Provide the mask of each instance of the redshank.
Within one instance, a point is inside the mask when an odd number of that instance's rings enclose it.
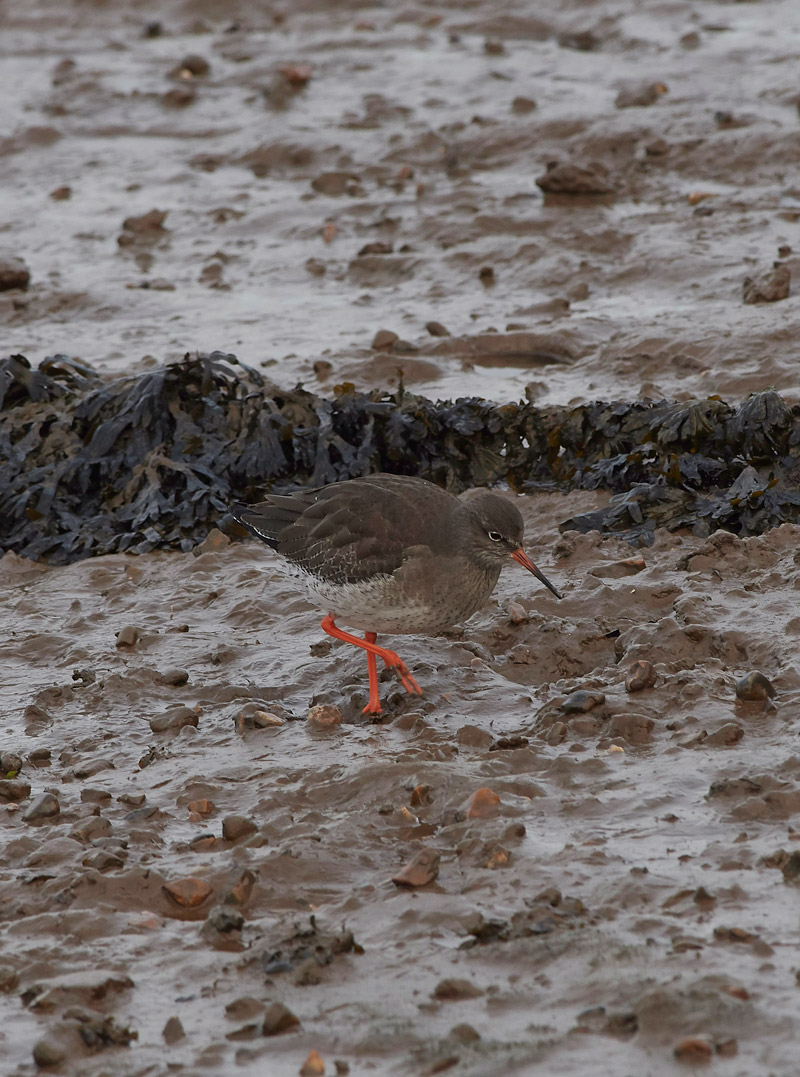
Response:
[[[524,526],[519,509],[506,497],[484,490],[462,500],[430,482],[416,477],[376,474],[285,495],[273,494],[256,506],[234,505],[230,512],[239,523],[282,555],[301,577],[311,598],[327,611],[320,625],[331,636],[365,650],[368,656],[369,700],[363,713],[381,714],[377,674],[377,657],[397,673],[405,689],[411,694],[423,692],[397,653],[377,645],[377,633],[404,634],[434,634],[467,619],[488,601],[503,567],[511,558],[536,576],[559,599],[561,595],[522,549]],[[364,633],[364,640],[340,629],[335,623],[336,617]]]

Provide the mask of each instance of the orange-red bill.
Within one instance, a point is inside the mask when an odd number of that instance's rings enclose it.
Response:
[[[562,594],[555,587],[536,566],[527,555],[521,547],[511,554],[511,557],[534,575],[559,599],[563,598]]]

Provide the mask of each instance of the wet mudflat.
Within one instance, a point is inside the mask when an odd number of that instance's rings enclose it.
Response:
[[[566,596],[560,604],[522,572],[506,571],[491,606],[450,637],[391,640],[427,693],[420,702],[384,681],[385,722],[365,723],[366,661],[323,637],[312,611],[265,547],[212,535],[200,551],[115,554],[54,568],[8,554],[0,562],[2,697],[0,1043],[4,1073],[107,1074],[561,1074],[794,1073],[796,1069],[797,878],[800,528],[788,524],[751,538],[656,530],[652,548],[636,550],[617,537],[558,531],[559,522],[604,507],[608,494],[587,491],[520,497],[531,555]],[[257,8],[170,0],[151,13],[120,4],[28,5],[2,14],[4,62],[9,64],[0,170],[14,205],[3,226],[3,351],[84,360],[109,376],[145,371],[194,349],[231,351],[287,389],[301,379],[322,396],[348,380],[360,389],[410,387],[431,397],[469,394],[546,404],[719,394],[731,403],[770,386],[797,401],[797,302],[790,289],[800,197],[792,184],[798,117],[795,61],[783,44],[799,17],[794,3],[675,5],[643,12],[628,4],[372,6],[308,4]]]

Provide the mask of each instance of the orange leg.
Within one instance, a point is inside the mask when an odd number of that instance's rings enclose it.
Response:
[[[369,684],[369,701],[363,709],[361,713],[380,714],[382,710],[379,698],[377,674],[377,659],[375,654],[371,651],[367,651],[368,672]],[[376,643],[377,637],[376,633],[372,632],[365,632],[365,641],[372,644]]]
[[[338,628],[335,624],[333,615],[329,614],[322,619],[321,626],[323,631],[335,638],[363,649],[367,652],[370,684],[370,699],[364,711],[368,713],[380,713],[380,706],[378,695],[376,657],[380,657],[388,667],[396,670],[405,689],[411,694],[424,694],[405,664],[395,652],[378,646],[375,641],[377,637],[375,633],[366,633],[364,641]]]

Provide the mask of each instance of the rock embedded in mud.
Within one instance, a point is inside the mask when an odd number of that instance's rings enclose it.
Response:
[[[137,627],[128,625],[123,627],[120,631],[116,633],[116,648],[129,647],[133,647],[137,643],[139,636],[139,631]]]
[[[257,824],[247,817],[240,815],[231,815],[224,818],[222,822],[222,835],[225,841],[236,842],[257,832],[258,828]]]
[[[323,729],[334,729],[342,724],[342,714],[338,707],[334,705],[318,705],[310,708],[307,714],[307,721],[313,725]]]
[[[198,908],[209,898],[213,891],[213,887],[207,881],[194,877],[190,877],[163,884],[162,891],[169,899],[181,908],[191,909]]]
[[[440,855],[436,850],[429,847],[423,847],[397,874],[392,877],[392,882],[399,886],[418,887],[424,886],[432,882],[439,876]]]
[[[205,77],[209,75],[211,70],[209,61],[204,57],[198,54],[189,54],[182,59],[180,63],[173,68],[169,73],[169,77],[176,79],[188,79]]]
[[[499,810],[501,802],[500,798],[493,790],[488,787],[481,787],[471,796],[467,814],[469,818],[487,818],[495,816]]]
[[[432,993],[432,997],[440,1001],[460,1001],[482,997],[485,992],[467,979],[447,977],[439,982]]]
[[[788,884],[796,885],[800,884],[800,851],[797,850],[791,853],[781,869],[783,875],[784,881]]]
[[[168,709],[165,713],[150,720],[149,724],[152,733],[160,733],[170,730],[178,731],[186,726],[197,727],[199,719],[196,711],[184,705],[178,705]]]
[[[346,194],[352,197],[362,195],[361,180],[359,175],[347,172],[333,171],[320,174],[311,183],[313,190],[330,197],[339,197]]]
[[[654,686],[656,678],[656,674],[653,664],[646,660],[638,660],[633,665],[625,682],[625,688],[628,693],[634,693],[648,689]]]
[[[559,711],[564,714],[574,714],[585,713],[605,703],[606,699],[605,694],[599,691],[577,690],[568,695],[559,706]]]
[[[592,575],[599,578],[618,579],[639,573],[646,568],[646,562],[640,555],[614,562],[610,562],[597,566],[590,571]]]
[[[273,1002],[267,1010],[264,1016],[262,1027],[263,1034],[267,1036],[280,1035],[294,1030],[300,1027],[300,1021],[290,1009],[280,1002]]]
[[[608,728],[608,736],[621,738],[630,744],[636,746],[646,743],[650,739],[655,722],[652,718],[638,714],[618,714],[612,718]]]
[[[186,1038],[186,1035],[183,1026],[179,1018],[173,1014],[166,1022],[162,1030],[162,1037],[165,1043],[170,1046]]]
[[[748,702],[757,702],[775,698],[777,692],[770,680],[760,671],[752,671],[736,681],[735,690],[738,699]]]
[[[449,337],[451,334],[444,325],[436,321],[428,321],[425,325],[425,329],[431,336],[438,337]]]
[[[389,330],[381,329],[376,332],[372,340],[371,345],[372,349],[381,351],[390,349],[399,338],[398,334]]]
[[[547,163],[546,172],[535,180],[536,184],[544,193],[576,195],[605,195],[613,192],[607,169],[599,162],[590,162],[586,167],[568,162],[558,162],[552,161]]]
[[[746,277],[743,283],[743,302],[750,305],[776,302],[788,298],[790,291],[791,274],[788,266],[782,263],[775,263],[774,267],[754,278]]]
[[[474,725],[466,725],[459,728],[457,732],[456,737],[458,744],[462,746],[478,749],[488,749],[495,742],[492,734]]]
[[[186,685],[189,679],[188,671],[175,667],[166,670],[158,676],[160,683],[166,686],[178,687]]]
[[[522,95],[518,95],[512,100],[511,109],[517,115],[526,115],[533,111],[537,108],[537,104],[534,99]]]
[[[744,730],[739,724],[732,722],[726,722],[708,735],[704,740],[704,745],[709,746],[732,746],[739,743],[744,735]]]
[[[16,289],[27,289],[30,281],[30,272],[22,259],[16,256],[0,256],[0,291],[6,291]]]
[[[525,624],[530,620],[529,615],[522,604],[518,602],[512,601],[508,607],[508,614],[510,622],[515,625]]]
[[[29,797],[31,792],[31,786],[27,781],[16,779],[0,779],[0,801],[13,802],[19,802]]]
[[[680,1041],[673,1049],[673,1054],[677,1061],[694,1066],[707,1064],[712,1059],[712,1046],[708,1041],[700,1037],[689,1037]]]
[[[29,806],[24,812],[22,816],[23,821],[28,823],[54,817],[60,813],[60,805],[58,799],[55,794],[45,791],[35,798]]]

